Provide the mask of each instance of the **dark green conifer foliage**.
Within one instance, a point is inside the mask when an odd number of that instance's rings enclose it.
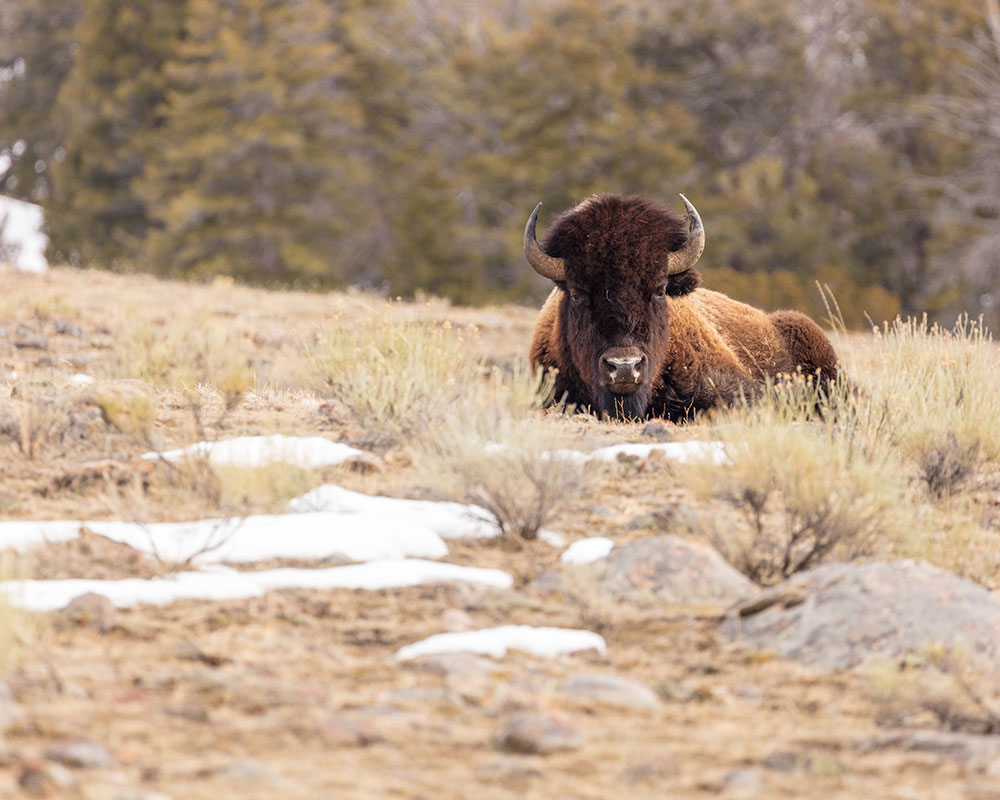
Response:
[[[157,145],[154,135],[162,122],[162,103],[164,95],[163,61],[176,45],[184,15],[185,0],[147,0],[139,4],[125,0],[86,0],[84,13],[77,30],[78,49],[73,69],[61,89],[54,113],[63,130],[65,158],[52,169],[53,192],[46,208],[54,256],[86,265],[127,266],[133,261],[150,222],[146,202],[138,194],[137,179],[141,177],[151,149]]]
[[[29,201],[42,202],[48,198],[50,187],[48,173],[54,160],[61,156],[61,131],[52,109],[61,86],[73,63],[75,27],[82,13],[82,3],[75,0],[4,0],[0,5],[0,152],[10,159],[10,167],[0,178],[0,193]]]
[[[166,106],[166,121],[143,183],[144,193],[155,213],[156,228],[149,236],[145,253],[146,265],[161,273],[206,275],[227,274],[250,281],[268,283],[295,281],[330,285],[354,278],[343,264],[351,260],[352,234],[361,202],[355,193],[365,166],[351,159],[350,150],[360,119],[355,101],[343,88],[344,55],[325,35],[330,25],[331,8],[319,0],[190,0],[186,34],[166,66],[170,86]]]

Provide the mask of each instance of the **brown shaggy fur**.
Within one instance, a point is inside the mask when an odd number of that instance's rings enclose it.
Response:
[[[565,259],[566,281],[558,283],[540,312],[529,353],[533,364],[558,369],[555,394],[566,402],[620,418],[664,417],[682,421],[698,411],[756,393],[766,377],[799,369],[826,382],[837,374],[837,359],[829,340],[814,322],[797,311],[779,311],[769,314],[700,286],[701,276],[695,269],[667,277],[667,253],[684,246],[687,225],[683,218],[645,198],[599,194],[560,216],[551,228],[542,247],[551,255]],[[633,394],[615,394],[600,385],[599,361],[610,348],[637,348],[647,357],[650,378]]]

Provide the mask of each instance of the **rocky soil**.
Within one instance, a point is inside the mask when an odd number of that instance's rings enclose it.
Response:
[[[824,565],[766,590],[752,584],[706,543],[677,536],[677,509],[696,502],[671,480],[677,467],[662,457],[617,460],[592,471],[582,501],[550,524],[565,542],[530,541],[516,548],[500,539],[448,540],[449,563],[503,569],[514,578],[509,590],[458,582],[385,589],[284,589],[256,597],[115,607],[97,592],[83,595],[61,610],[38,614],[0,607],[0,645],[11,652],[0,664],[0,796],[111,800],[197,800],[201,798],[705,798],[1000,798],[1000,704],[996,699],[1000,606],[988,590],[924,563],[883,561]],[[38,277],[3,273],[4,303],[0,313],[0,426],[5,429],[0,467],[0,520],[93,519],[195,519],[200,495],[171,487],[168,469],[141,463],[142,443],[105,419],[89,385],[72,381],[79,372],[125,392],[118,335],[131,313],[165,319],[194,305],[245,330],[247,354],[275,376],[312,329],[378,307],[373,297],[269,293],[225,285],[199,287],[69,270]],[[317,391],[284,374],[280,390],[250,394],[228,416],[212,412],[208,433],[217,437],[279,433],[316,436],[363,446],[366,434]],[[5,555],[4,578],[154,578],[166,567],[126,546],[86,531],[78,538]],[[501,657],[458,651],[401,659],[398,650],[434,635],[511,625],[593,631],[606,645],[551,656],[514,649]],[[479,327],[475,347],[500,366],[521,357],[535,313],[529,309],[456,310],[438,302],[397,306],[394,313]],[[305,488],[328,481],[375,494],[418,496],[420,468],[392,451],[364,464],[317,469]],[[609,425],[583,417],[566,420],[582,450],[608,444],[706,438],[701,426]],[[183,400],[165,391],[156,395],[155,446],[163,449],[191,444],[200,432]],[[20,433],[26,396],[50,416],[37,453],[25,453]],[[588,563],[563,563],[565,544],[594,535],[613,540],[611,553]],[[239,570],[320,564],[283,561],[239,565]],[[145,486],[144,505],[130,492]]]

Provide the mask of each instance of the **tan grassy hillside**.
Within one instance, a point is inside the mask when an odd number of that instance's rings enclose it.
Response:
[[[730,562],[763,586],[825,560],[919,557],[995,589],[1000,580],[1000,350],[973,326],[947,332],[907,323],[834,339],[850,382],[820,402],[800,379],[769,389],[763,402],[679,426],[614,424],[537,409],[539,382],[522,364],[535,313],[524,308],[455,309],[444,302],[392,303],[370,295],[269,292],[222,283],[199,286],[57,268],[43,277],[0,272],[0,520],[111,519],[146,522],[279,513],[288,500],[323,482],[390,496],[475,501],[496,513],[505,535],[495,540],[449,541],[451,563],[506,569],[516,581],[510,592],[450,584],[387,590],[285,590],[250,599],[35,614],[0,606],[0,673],[18,703],[0,751],[0,794],[98,798],[338,797],[931,797],[1000,796],[994,768],[920,750],[858,747],[892,722],[920,730],[940,727],[904,670],[821,674],[717,637],[718,607],[622,604],[579,575],[570,575],[558,593],[540,591],[534,579],[558,567],[561,549],[533,537],[540,526],[572,540],[601,534],[621,544],[664,531],[711,542]],[[515,652],[488,668],[476,661],[457,675],[392,659],[397,648],[451,627],[477,628],[510,623],[588,628],[604,635],[609,651],[550,660]],[[375,458],[339,468],[213,468],[204,460],[166,466],[137,457],[203,440],[272,433],[321,436],[367,449]],[[91,533],[70,542],[3,556],[3,578],[152,577],[176,568]],[[732,465],[678,464],[654,457],[578,467],[538,458],[544,450],[694,438],[725,441]],[[510,714],[526,709],[546,714],[580,734],[577,746],[543,755],[510,754],[494,738]],[[583,671],[622,675],[654,689],[661,703],[655,712],[584,702],[557,691],[563,679]],[[97,742],[113,757],[108,765],[60,772],[46,750],[75,738]]]

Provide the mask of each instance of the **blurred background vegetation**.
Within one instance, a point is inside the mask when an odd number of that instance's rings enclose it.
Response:
[[[324,288],[354,284],[405,297],[426,291],[465,303],[539,300],[549,288],[522,262],[521,241],[524,221],[537,200],[545,201],[542,223],[594,191],[648,193],[673,204],[681,190],[699,207],[709,236],[702,267],[708,285],[764,307],[794,306],[823,317],[816,279],[830,285],[851,325],[925,310],[944,321],[963,310],[1000,324],[1000,14],[994,0],[578,0],[208,0],[0,0],[0,153],[10,159],[0,192],[44,205],[55,262],[192,277],[226,274],[253,283]]]

